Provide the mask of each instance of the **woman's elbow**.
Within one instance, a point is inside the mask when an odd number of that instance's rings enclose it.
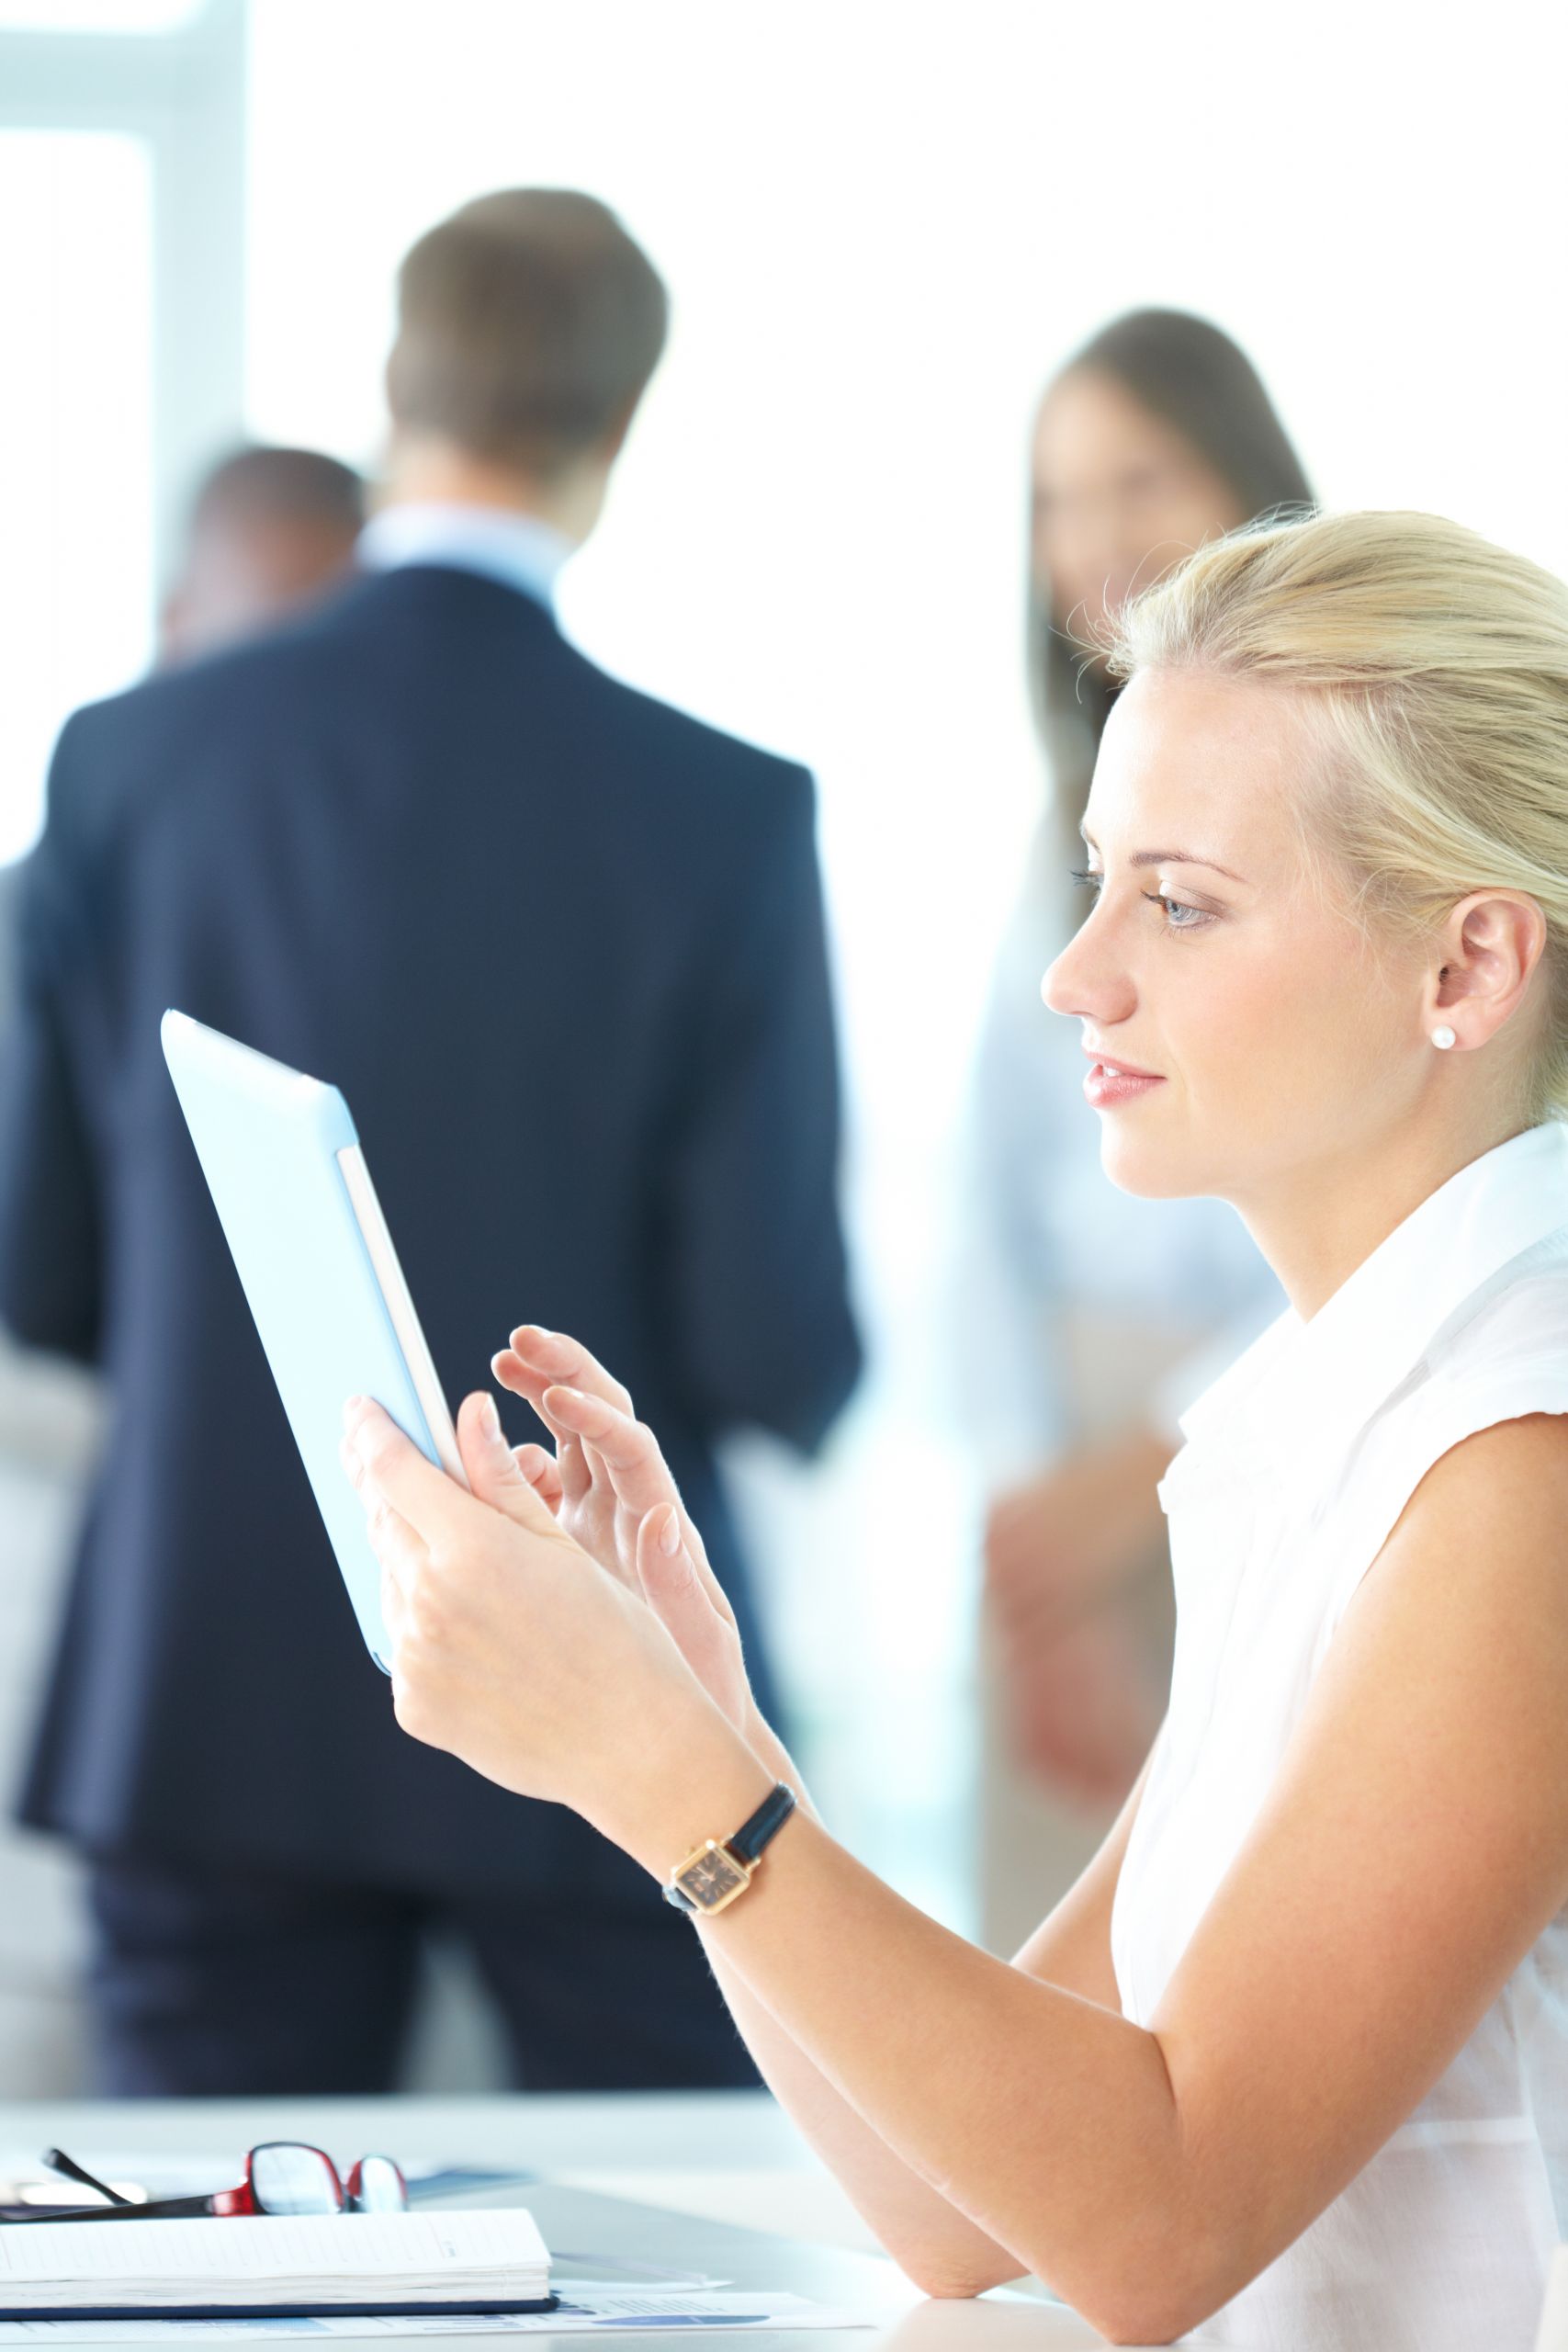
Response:
[[[1077,2279],[1054,2289],[1112,2346],[1156,2346],[1174,2343],[1213,2314],[1236,2289],[1234,2278],[1220,2279],[1228,2269],[1191,2259],[1191,2250],[1172,2251],[1166,2260],[1125,2259],[1109,2267],[1105,2281]],[[932,2300],[968,2300],[1032,2275],[1049,2277],[1043,2268],[1032,2273],[1023,2260],[1005,2259],[983,2263],[968,2259],[962,2250],[923,2246],[888,2250],[908,2281]]]
[[[1154,2281],[1147,2291],[1123,2288],[1101,2297],[1075,2301],[1073,2306],[1111,2345],[1145,2347],[1173,2344],[1202,2319],[1213,2306],[1201,2308],[1192,2299],[1166,2292]],[[898,2266],[910,2283],[932,2300],[969,2300],[1030,2275],[1016,2263],[984,2267],[945,2265],[912,2257],[899,2259]]]
[[[1131,2276],[1107,2286],[1105,2292],[1070,2297],[1074,2306],[1112,2346],[1160,2346],[1179,2342],[1217,2312],[1235,2291],[1235,2281],[1223,2287],[1185,2272],[1185,2266],[1177,2263],[1167,2275]]]
[[[969,2300],[1028,2275],[1022,2263],[1004,2256],[983,2262],[969,2258],[962,2250],[921,2246],[907,2249],[886,2248],[902,2273],[920,2292],[934,2300]]]
[[[1157,2290],[1147,2294],[1118,2294],[1102,2305],[1092,2302],[1074,2304],[1077,2312],[1112,2346],[1151,2347],[1179,2343],[1219,2306],[1176,2297]]]
[[[939,2267],[900,2262],[898,2266],[907,2278],[923,2294],[933,2300],[972,2300],[1010,2278],[1024,2275],[1014,2269],[986,2274],[947,2270]]]
[[[1101,2258],[1053,2283],[1058,2292],[1112,2345],[1153,2346],[1176,2343],[1219,2311],[1247,2281],[1238,2275],[1235,2245],[1216,2240],[1201,2225],[1189,2222],[1188,2226],[1116,2233],[1119,2240],[1101,2248]]]

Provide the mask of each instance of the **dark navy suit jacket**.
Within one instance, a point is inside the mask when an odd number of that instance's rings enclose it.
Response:
[[[115,1405],[22,1811],[99,1854],[289,1870],[416,1889],[647,1898],[644,1877],[562,1809],[513,1798],[397,1730],[385,1680],[365,1654],[161,1057],[158,1020],[170,1004],[344,1089],[447,1394],[479,1384],[512,1324],[527,1319],[579,1335],[626,1384],[657,1430],[766,1676],[710,1446],[727,1427],[757,1425],[809,1450],[843,1404],[859,1369],[834,1193],[840,1114],[809,776],[613,682],[566,643],[543,605],[492,580],[429,564],[367,578],[288,631],[77,713],[62,731],[21,912],[21,998],[0,1117],[0,1313],[21,1339],[102,1363]]]

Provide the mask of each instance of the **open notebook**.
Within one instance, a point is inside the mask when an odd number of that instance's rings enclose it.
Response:
[[[523,2209],[476,2211],[27,2223],[0,2226],[0,2318],[260,2316],[512,2312],[549,2309],[548,2255],[531,2215]]]

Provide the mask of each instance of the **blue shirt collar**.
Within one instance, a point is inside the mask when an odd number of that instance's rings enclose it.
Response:
[[[498,508],[451,502],[412,501],[389,506],[373,517],[360,536],[356,552],[362,568],[382,571],[410,565],[434,565],[468,571],[497,581],[551,608],[555,579],[573,548],[570,541],[550,526],[532,516]]]

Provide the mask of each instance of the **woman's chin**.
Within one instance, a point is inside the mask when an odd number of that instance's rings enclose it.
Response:
[[[1101,1115],[1101,1164],[1104,1174],[1118,1189],[1132,1195],[1153,1198],[1187,1196],[1206,1189],[1183,1164],[1182,1155],[1149,1136],[1127,1133],[1114,1113]]]

